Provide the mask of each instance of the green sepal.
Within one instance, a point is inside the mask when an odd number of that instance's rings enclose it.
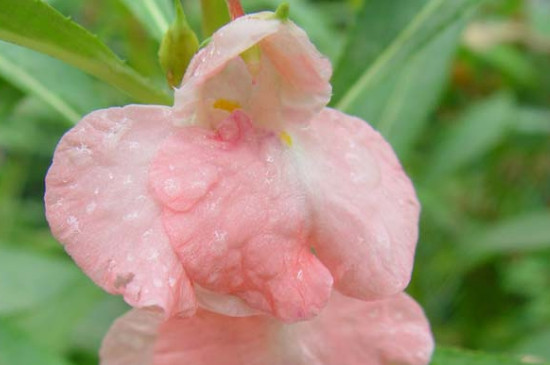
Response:
[[[168,83],[172,87],[178,87],[181,82],[188,65],[191,59],[197,51],[199,47],[199,43],[196,35],[189,25],[185,16],[183,8],[180,0],[174,0],[176,12],[176,16],[174,21],[165,34],[162,40],[159,50],[159,61],[164,72]]]

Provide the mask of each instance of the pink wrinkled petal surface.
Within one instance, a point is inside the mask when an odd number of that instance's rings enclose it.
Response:
[[[128,106],[123,108],[112,108],[91,113],[65,135],[56,149],[53,162],[46,179],[47,189],[45,199],[47,218],[54,234],[77,263],[95,282],[110,293],[121,294],[130,305],[141,307],[157,306],[169,313],[193,313],[196,304],[191,285],[171,246],[162,224],[160,208],[155,202],[148,188],[148,166],[160,143],[172,133],[171,108],[156,106]]]
[[[292,321],[309,318],[318,313],[330,296],[332,281],[331,275],[312,253],[308,244],[309,221],[303,190],[291,170],[285,169],[287,152],[278,136],[269,132],[254,128],[247,116],[241,112],[235,112],[222,123],[216,131],[193,127],[184,128],[166,140],[152,164],[150,181],[156,195],[165,205],[163,220],[170,240],[191,279],[203,288],[240,297],[253,308],[274,314],[283,320]]]
[[[101,350],[101,365],[178,365],[182,364],[205,365],[378,365],[400,364],[407,365],[426,365],[429,361],[434,346],[427,321],[420,307],[405,293],[379,301],[365,302],[335,294],[328,305],[318,317],[309,321],[286,325],[267,316],[255,316],[243,318],[233,318],[201,310],[191,318],[174,318],[164,323],[160,314],[142,310],[133,310],[116,321],[105,338]]]
[[[403,291],[410,279],[418,233],[419,204],[412,184],[402,168],[393,150],[380,134],[363,121],[333,109],[326,108],[313,119],[307,129],[295,129],[298,171],[308,190],[307,194],[310,207],[312,226],[311,240],[319,258],[330,271],[335,280],[335,287],[345,294],[367,300],[381,298]]]

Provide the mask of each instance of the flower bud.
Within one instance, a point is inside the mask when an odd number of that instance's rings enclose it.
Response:
[[[191,59],[198,49],[199,43],[196,35],[187,22],[180,0],[175,0],[176,18],[163,37],[159,50],[159,60],[168,82],[171,87],[178,87],[180,84],[186,69]]]

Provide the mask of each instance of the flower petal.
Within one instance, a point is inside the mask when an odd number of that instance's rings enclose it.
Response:
[[[392,364],[413,365],[425,365],[429,363],[434,346],[429,324],[421,308],[411,297],[403,293],[378,301],[364,302],[335,293],[329,304],[318,318],[310,322],[297,323],[290,332],[295,341],[300,343],[306,360],[303,364],[336,365],[388,365]]]
[[[128,312],[116,320],[103,340],[100,352],[100,365],[150,365],[154,364],[153,360],[154,352],[154,347],[158,337],[159,328],[163,321],[163,313],[141,309],[133,309]]]
[[[279,137],[271,132],[255,128],[243,112],[235,111],[214,131],[198,127],[186,127],[166,140],[152,164],[150,182],[156,197],[164,206],[163,221],[171,242],[190,278],[204,289],[241,298],[253,309],[271,313],[286,321],[293,321],[308,318],[318,313],[330,296],[332,280],[329,272],[310,251],[307,234],[309,224],[303,191],[294,172],[287,169],[287,150]],[[227,301],[232,303],[224,314],[235,314],[235,301]]]
[[[315,118],[307,129],[294,128],[292,133],[296,140],[294,149],[303,181],[307,184],[314,220],[312,230],[312,244],[318,257],[331,272],[335,280],[335,287],[345,294],[363,299],[375,299],[401,292],[410,280],[418,231],[419,207],[413,186],[400,165],[390,145],[364,121],[327,108]]]
[[[229,317],[202,310],[191,318],[173,318],[163,323],[160,315],[142,310],[133,310],[115,322],[105,339],[101,351],[102,365],[178,365],[182,364],[205,365],[337,365],[388,365],[392,364],[415,365],[427,365],[434,347],[428,323],[420,307],[404,293],[381,301],[365,302],[336,294],[321,314],[313,320],[290,325],[286,325],[268,316],[257,316],[241,318]]]
[[[99,285],[111,293],[122,294],[129,304],[137,307],[160,306],[167,314],[193,312],[196,304],[190,283],[170,245],[162,225],[161,210],[152,197],[148,188],[148,169],[151,160],[162,141],[174,132],[171,109],[158,106],[127,106],[96,111],[86,117],[63,137],[56,150],[53,163],[46,178],[46,213],[53,233],[83,270]]]
[[[276,127],[289,123],[305,123],[321,110],[327,104],[331,94],[331,87],[329,81],[331,74],[331,66],[329,61],[319,53],[309,40],[304,31],[289,21],[281,21],[275,18],[273,13],[259,13],[241,17],[226,25],[214,34],[210,43],[194,57],[186,73],[181,89],[176,91],[175,108],[176,114],[184,118],[195,116],[197,123],[209,126],[215,126],[229,114],[220,115],[219,100],[228,101],[243,108],[258,125]]]

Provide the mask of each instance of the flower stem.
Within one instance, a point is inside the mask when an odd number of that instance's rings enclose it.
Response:
[[[244,15],[244,13],[240,0],[226,0],[230,15],[232,20],[234,20],[239,17]]]

